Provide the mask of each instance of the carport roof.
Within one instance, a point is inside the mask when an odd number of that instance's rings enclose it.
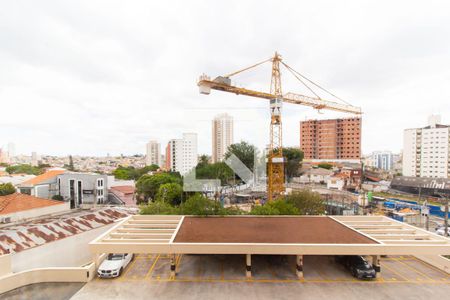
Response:
[[[293,255],[450,255],[450,240],[416,227],[382,216],[263,216],[194,217],[190,216],[135,215],[129,217],[90,243],[90,250],[94,253],[137,253],[200,254],[270,254]]]

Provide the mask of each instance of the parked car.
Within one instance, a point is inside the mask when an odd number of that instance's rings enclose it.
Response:
[[[440,228],[436,230],[436,234],[443,236],[445,236],[445,227],[443,226],[441,227]],[[450,236],[450,225],[447,230],[448,236]]]
[[[117,277],[121,275],[123,271],[130,262],[130,261],[134,259],[134,255],[126,253],[124,254],[108,254],[107,258],[102,262],[98,269],[97,273],[99,277],[104,278],[110,278]]]
[[[376,278],[376,272],[372,266],[364,257],[360,256],[337,256],[336,261],[341,264],[347,269],[351,272],[352,276],[353,276],[359,279],[372,279]]]

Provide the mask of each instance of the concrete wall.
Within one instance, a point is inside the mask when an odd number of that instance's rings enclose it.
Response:
[[[87,244],[108,230],[117,223],[113,223],[108,225],[66,238],[29,249],[16,253],[11,254],[12,266],[12,271],[17,272],[34,268],[57,267],[78,267],[86,264],[92,262],[93,256]]]
[[[108,191],[107,187],[108,183],[108,176],[104,175],[91,174],[75,173],[67,173],[56,176],[60,181],[60,195],[63,196],[66,201],[70,201],[70,187],[69,180],[75,180],[75,205],[78,206],[78,181],[82,181],[81,204],[91,204],[96,202],[97,198],[97,194],[98,190],[103,190],[103,198],[106,202],[108,195]],[[97,187],[97,179],[102,178],[104,183],[103,187]],[[87,193],[88,191],[93,193],[89,194]]]
[[[95,275],[95,264],[93,263],[85,267],[63,268],[50,268],[32,269],[16,273],[11,273],[0,276],[0,294],[30,284],[46,282],[87,282],[93,279]],[[4,261],[4,257],[0,257],[0,261]]]
[[[0,256],[0,277],[4,276],[8,274],[12,273],[11,264],[11,255],[4,255]]]
[[[1,216],[4,217],[9,217],[11,218],[11,222],[14,222],[29,219],[38,217],[46,215],[61,213],[65,211],[69,211],[70,209],[70,203],[62,202],[61,203],[61,204],[32,209],[18,212],[4,215]]]

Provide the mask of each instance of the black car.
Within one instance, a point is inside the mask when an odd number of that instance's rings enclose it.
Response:
[[[336,261],[341,264],[350,271],[353,276],[359,279],[372,279],[376,278],[376,272],[372,266],[364,257],[360,256],[337,256]]]

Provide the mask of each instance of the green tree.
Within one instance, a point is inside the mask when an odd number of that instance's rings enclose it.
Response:
[[[199,163],[196,168],[196,179],[220,179],[222,185],[228,183],[234,176],[234,172],[223,162],[216,162],[218,163],[204,165]]]
[[[155,171],[159,169],[159,166],[152,164],[152,165],[144,167],[145,168],[136,168],[131,166],[127,167],[121,166],[118,167],[112,172],[115,177],[115,178],[125,180],[137,180],[142,176],[147,173],[151,171]]]
[[[179,208],[175,207],[174,207],[168,203],[163,201],[157,200],[158,201],[151,202],[146,205],[142,205],[140,208],[140,214],[145,215],[174,215],[179,214]]]
[[[167,183],[160,185],[158,191],[156,195],[156,199],[174,205],[179,205],[181,202],[183,191],[183,189],[181,185],[177,183]]]
[[[39,175],[43,173],[43,169],[41,169],[37,167],[32,166],[28,164],[19,164],[21,165],[16,165],[10,166],[5,169],[9,174],[22,174],[22,173],[30,175]]]
[[[318,167],[321,168],[329,170],[333,168],[333,165],[328,163],[322,163],[318,164]]]
[[[138,195],[143,197],[146,202],[150,199],[154,199],[161,185],[168,183],[175,183],[182,184],[182,179],[174,175],[166,173],[159,173],[152,175],[142,175],[136,183],[136,188]]]
[[[303,150],[302,152],[299,148],[291,147],[286,147],[288,148],[283,148],[283,155],[286,161],[285,167],[288,180],[299,175],[299,168],[301,167],[301,163],[303,159],[304,155]]]
[[[242,162],[248,168],[253,171],[254,169],[254,159],[255,151],[257,151],[255,146],[244,141],[242,141],[239,143],[233,144],[229,146],[226,153],[225,154],[225,159],[229,158],[232,154],[236,155]]]
[[[199,161],[197,165],[197,167],[205,166],[209,164],[210,158],[211,157],[205,154],[204,154],[200,156]]]
[[[271,201],[261,206],[254,206],[249,214],[254,215],[295,215],[299,214],[299,210],[293,205],[292,204],[287,202],[283,199],[278,199],[280,200]]]
[[[16,191],[15,187],[10,183],[3,183],[5,184],[0,183],[0,196],[3,196],[15,193]]]
[[[211,200],[207,198],[202,195],[197,193],[186,200],[180,207],[182,214],[189,215],[198,215],[202,216],[211,215],[223,215],[227,212],[220,206],[220,203]]]
[[[321,197],[319,193],[315,192],[305,189],[298,191],[296,191],[286,196],[286,202],[296,207],[301,215],[322,215],[325,211],[325,202]]]

